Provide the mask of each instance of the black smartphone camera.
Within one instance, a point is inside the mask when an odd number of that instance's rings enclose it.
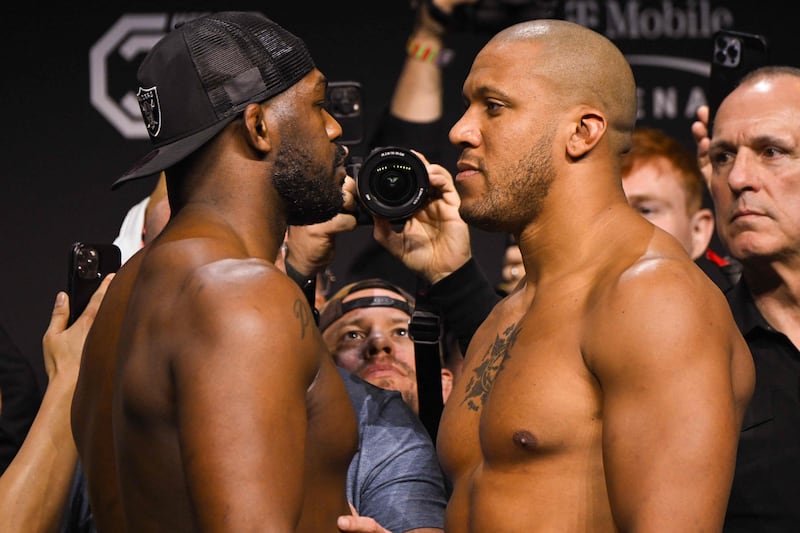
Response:
[[[356,215],[359,224],[372,224],[372,214],[387,218],[394,222],[401,222],[409,217],[424,205],[429,195],[429,178],[423,162],[412,152],[405,148],[391,146],[376,148],[359,164],[353,168],[353,176],[357,183],[359,211]]]
[[[67,292],[69,296],[70,314],[68,324],[72,324],[84,310],[92,296],[107,274],[115,272],[121,267],[121,250],[115,245],[110,243],[94,244],[76,242],[71,245],[68,263],[68,273]]]
[[[744,76],[754,70],[769,63],[767,39],[762,35],[730,30],[720,30],[714,34],[709,87],[709,126],[717,110],[722,101],[737,85]]]
[[[327,109],[332,116],[337,119],[342,128],[342,137],[338,139],[339,143],[350,146],[360,144],[363,140],[364,135],[363,112],[363,91],[360,83],[355,81],[332,81],[328,83],[326,94]]]

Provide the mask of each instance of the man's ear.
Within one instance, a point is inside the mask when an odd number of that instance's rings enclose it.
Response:
[[[692,250],[690,250],[690,255],[692,259],[696,259],[705,253],[710,243],[714,230],[715,224],[714,215],[711,209],[707,208],[702,208],[695,213],[691,218],[691,242]]]
[[[453,386],[454,376],[452,371],[446,368],[442,368],[441,371],[442,390],[443,398],[443,402],[446,402],[449,396],[452,391]]]
[[[579,119],[575,124],[567,143],[567,153],[572,159],[577,159],[582,157],[592,150],[603,136],[607,128],[607,123],[605,117],[593,109],[586,109],[580,114]]]
[[[256,103],[252,103],[247,106],[243,112],[243,124],[248,142],[257,150],[265,152],[269,151],[271,147],[269,132],[265,111],[261,104]]]

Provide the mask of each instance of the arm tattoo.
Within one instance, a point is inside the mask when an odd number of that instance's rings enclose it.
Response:
[[[498,335],[485,356],[482,363],[474,369],[474,374],[467,385],[466,395],[462,403],[466,402],[469,410],[478,411],[484,405],[497,375],[503,367],[509,351],[514,344],[521,329],[519,325],[515,323],[506,328],[502,335]]]
[[[300,320],[301,330],[301,339],[305,337],[305,334],[309,325],[316,327],[316,325],[313,319],[313,315],[309,312],[308,307],[303,300],[298,299],[294,302],[293,309],[295,316]]]

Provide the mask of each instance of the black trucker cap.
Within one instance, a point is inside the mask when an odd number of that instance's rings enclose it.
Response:
[[[316,67],[303,40],[257,12],[219,12],[186,22],[168,33],[149,50],[138,71],[139,88],[136,96],[154,149],[113,183],[112,190],[127,181],[153,175],[179,162],[206,143],[239,115],[249,103],[261,102],[282,92],[295,84]]]

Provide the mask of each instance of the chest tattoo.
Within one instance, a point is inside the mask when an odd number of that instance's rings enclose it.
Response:
[[[481,364],[475,368],[466,388],[466,394],[462,403],[466,403],[470,410],[477,411],[484,405],[495,378],[502,368],[509,351],[515,342],[521,329],[518,324],[513,324],[504,330],[502,334],[497,336],[485,355]]]

